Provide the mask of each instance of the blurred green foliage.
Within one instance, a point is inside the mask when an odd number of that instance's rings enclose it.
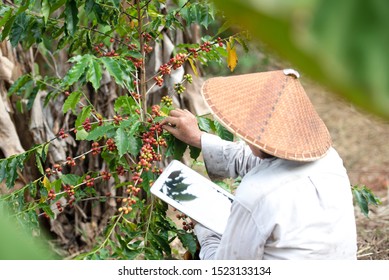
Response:
[[[55,256],[53,252],[49,247],[47,242],[40,236],[36,237],[32,237],[24,228],[14,222],[11,215],[6,210],[4,203],[0,203],[0,208],[0,260],[44,260],[55,259]]]
[[[270,49],[289,61],[300,71],[345,97],[353,103],[382,117],[389,118],[389,79],[385,78],[389,70],[389,57],[386,50],[389,45],[389,33],[386,29],[389,25],[389,2],[378,0],[367,1],[363,0],[297,0],[293,1],[285,0],[275,0],[271,1],[261,0],[242,1],[236,0],[214,0],[217,7],[224,12],[227,17],[236,24],[248,29],[254,37],[265,44]]]

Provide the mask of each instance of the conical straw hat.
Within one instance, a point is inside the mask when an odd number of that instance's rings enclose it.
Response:
[[[331,139],[326,126],[315,110],[299,81],[299,75],[295,70],[287,69],[286,70],[265,72],[225,77],[219,77],[208,79],[202,87],[202,94],[211,111],[219,122],[239,137],[271,155],[286,159],[300,161],[312,161],[323,157],[331,145]]]

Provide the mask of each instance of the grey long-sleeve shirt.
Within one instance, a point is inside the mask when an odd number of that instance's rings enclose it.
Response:
[[[314,162],[304,163],[275,158],[261,159],[253,155],[249,147],[242,142],[235,143],[222,140],[218,137],[210,134],[203,134],[201,140],[204,159],[210,178],[242,176],[242,181],[236,192],[229,220],[225,231],[222,236],[211,231],[199,224],[195,225],[195,232],[201,246],[200,259],[356,259],[356,228],[350,183],[342,161],[335,150],[331,148],[325,157]]]

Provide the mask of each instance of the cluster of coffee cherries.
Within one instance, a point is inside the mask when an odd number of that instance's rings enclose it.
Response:
[[[69,135],[70,134],[65,133],[65,132],[64,128],[61,128],[58,133],[58,136],[63,139],[67,138]]]
[[[75,201],[75,196],[74,198],[75,192],[75,187],[72,185],[64,185],[63,188],[66,193],[67,194],[69,198],[67,202],[67,203],[71,208],[72,206]]]
[[[165,106],[169,107],[173,105],[173,101],[171,97],[169,96],[163,96],[161,100],[161,101]]]
[[[119,56],[119,52],[118,54],[114,48],[113,50],[113,48],[109,50],[110,47],[105,45],[104,43],[100,43],[94,46],[94,50],[96,51],[97,55],[97,56],[101,57],[105,56],[106,57],[112,57]],[[110,42],[111,44],[115,42],[115,40],[114,38],[110,38]]]
[[[187,55],[183,53],[179,53],[174,56],[174,57],[170,59],[168,63],[164,64],[159,67],[159,72],[162,74],[155,77],[154,78],[155,81],[157,85],[161,87],[163,84],[164,80],[163,75],[170,75],[171,73],[171,69],[175,70],[181,67],[184,63],[187,58]]]
[[[205,42],[201,45],[200,46],[200,50],[206,52],[210,52],[210,51],[212,47],[211,43],[208,41],[206,42]]]
[[[187,58],[187,55],[183,53],[179,53],[175,55],[176,56],[170,59],[168,64],[175,70],[182,66]]]
[[[52,168],[49,167],[45,169],[45,173],[46,177],[48,177],[49,179],[50,176],[55,175],[61,172],[62,172],[62,168],[61,164],[55,163],[57,164],[53,164]]]
[[[90,120],[88,117],[82,124],[82,125],[85,130],[85,131],[89,132],[91,129],[91,125]]]
[[[183,93],[186,89],[183,85],[182,83],[176,83],[174,86],[174,90],[175,90],[177,94],[179,94]]]
[[[162,87],[164,80],[162,75],[161,75],[154,77],[154,79],[156,83],[159,87]]]
[[[176,218],[179,220],[182,220],[182,228],[186,231],[191,232],[194,228],[194,224],[193,222],[188,220],[188,217],[184,214],[176,214]]]

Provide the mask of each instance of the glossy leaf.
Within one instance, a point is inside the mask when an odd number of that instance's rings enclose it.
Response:
[[[124,83],[123,73],[117,60],[107,57],[102,57],[101,60],[106,68],[110,75],[114,77],[116,82],[123,87]]]
[[[77,4],[75,0],[67,0],[66,2],[65,9],[64,14],[65,12],[65,16],[66,22],[65,20],[66,25],[66,29],[71,36],[73,36],[77,30],[77,25],[79,20],[78,17],[78,11]]]
[[[13,10],[8,6],[1,6],[0,9],[0,29],[6,24],[12,15],[13,14]]]
[[[10,32],[9,37],[10,42],[13,47],[16,47],[17,44],[26,37],[26,33],[28,25],[29,16],[28,15],[24,13],[20,13],[20,14],[16,16],[15,20]]]
[[[107,134],[108,132],[113,131],[114,131],[114,129],[113,125],[105,125],[101,126],[98,126],[91,131],[90,132],[87,137],[86,140],[93,141],[98,140]]]
[[[204,131],[209,133],[210,132],[214,129],[214,124],[212,120],[208,118],[202,116],[198,116],[197,119],[200,130]]]
[[[118,151],[120,157],[124,155],[128,150],[129,149],[129,145],[128,136],[124,128],[119,127],[116,132],[115,141]]]
[[[71,93],[66,99],[63,106],[63,112],[65,113],[69,110],[70,110],[74,111],[76,107],[82,96],[82,92],[78,91],[75,91]]]
[[[79,128],[86,119],[90,117],[92,109],[92,107],[90,106],[84,106],[81,111],[77,118],[77,119],[75,123],[75,127],[78,128]]]
[[[99,90],[98,89],[100,86],[100,82],[102,78],[102,72],[100,64],[94,59],[91,59],[89,62],[89,67],[87,73],[87,80],[91,82],[95,90]]]
[[[229,131],[217,121],[214,121],[215,126],[216,130],[216,134],[221,138],[225,140],[232,141],[234,140],[234,138],[233,134]]]
[[[69,61],[72,62],[76,62],[68,72],[64,79],[65,86],[66,85],[71,85],[79,81],[81,76],[85,74],[86,70],[90,63],[91,58],[92,59],[91,55],[87,54],[89,55],[79,56],[74,57]]]

